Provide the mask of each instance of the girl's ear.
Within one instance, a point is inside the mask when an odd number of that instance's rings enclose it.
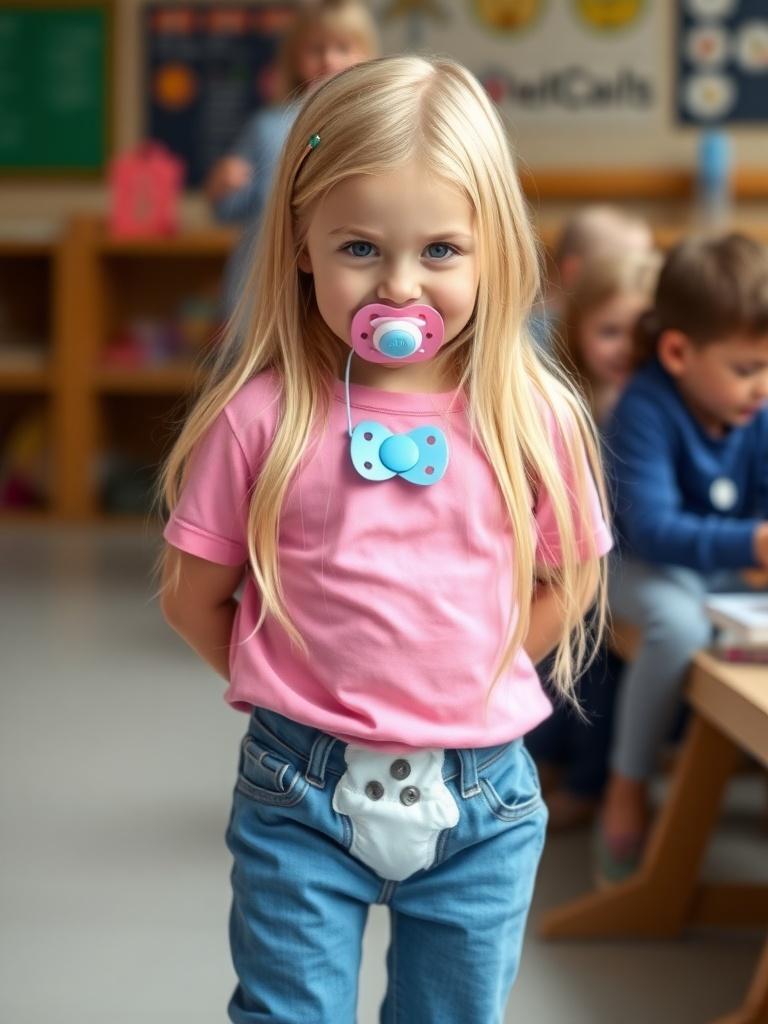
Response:
[[[658,340],[657,349],[659,360],[666,371],[673,377],[680,377],[687,368],[692,347],[692,342],[686,334],[677,330],[667,329],[662,332]]]
[[[300,251],[298,257],[297,264],[300,270],[311,275],[313,271],[311,260],[307,248],[303,247]]]

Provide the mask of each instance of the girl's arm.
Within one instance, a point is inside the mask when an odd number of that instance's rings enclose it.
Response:
[[[523,647],[534,665],[542,661],[557,645],[563,632],[561,590],[544,579],[537,581],[532,603],[529,628]],[[586,563],[583,568],[579,586],[582,614],[586,614],[593,602],[599,578],[598,566],[594,563]]]
[[[238,605],[233,596],[244,575],[244,566],[227,566],[214,563],[169,546],[163,574],[163,588],[161,598],[161,607],[166,621],[202,659],[214,668],[225,680],[229,681],[229,649],[234,619]]]

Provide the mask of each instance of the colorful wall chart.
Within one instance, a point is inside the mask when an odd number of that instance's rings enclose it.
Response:
[[[677,5],[677,57],[676,96],[678,120],[687,124],[759,123],[768,121],[768,3],[764,0],[684,0]]]
[[[145,135],[162,142],[186,162],[185,187],[198,187],[212,163],[229,148],[252,112],[273,100],[276,82],[275,61],[279,39],[295,15],[296,2],[252,4],[218,3],[201,4],[151,3],[144,9],[145,92]]]

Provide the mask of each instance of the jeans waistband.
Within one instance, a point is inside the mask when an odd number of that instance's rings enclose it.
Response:
[[[346,769],[344,751],[347,745],[344,741],[313,727],[296,722],[273,711],[256,707],[252,712],[248,732],[255,737],[265,739],[272,745],[283,749],[304,765],[304,773],[309,783],[319,788],[324,788],[326,775],[342,776]],[[523,742],[520,738],[507,743],[481,748],[446,748],[444,752],[443,775],[444,781],[459,777],[462,797],[467,798],[480,792],[478,773],[503,755],[505,751]],[[406,755],[392,755],[393,759]]]

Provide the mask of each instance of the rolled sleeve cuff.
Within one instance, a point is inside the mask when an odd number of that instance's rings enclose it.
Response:
[[[212,534],[178,517],[172,517],[164,529],[163,536],[168,543],[185,552],[217,564],[232,566],[244,564],[248,559],[248,552],[240,542]]]

